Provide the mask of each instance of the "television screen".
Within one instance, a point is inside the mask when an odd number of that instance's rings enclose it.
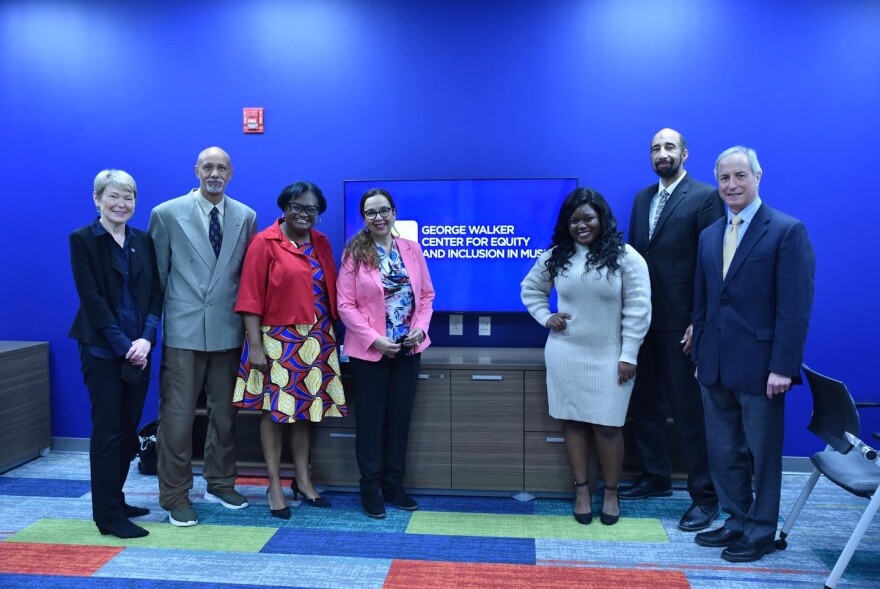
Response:
[[[577,178],[543,178],[539,179],[412,180],[361,180],[344,182],[345,236],[346,241],[364,226],[359,207],[361,196],[370,188],[383,188],[391,194],[397,207],[396,229],[400,236],[418,242],[423,249],[436,292],[434,309],[443,312],[525,312],[520,297],[520,283],[540,254],[549,244],[559,207],[565,196],[577,187]]]

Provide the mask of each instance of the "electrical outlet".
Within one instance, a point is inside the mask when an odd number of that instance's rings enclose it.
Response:
[[[479,316],[479,323],[478,332],[479,336],[491,336],[491,318],[488,316]]]
[[[452,336],[459,336],[463,335],[463,315],[459,314],[450,314],[449,319],[449,334]]]

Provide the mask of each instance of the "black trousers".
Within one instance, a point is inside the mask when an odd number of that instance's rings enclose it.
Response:
[[[638,371],[630,406],[634,422],[635,445],[642,465],[644,477],[660,484],[671,484],[671,468],[667,447],[667,399],[675,422],[676,439],[688,473],[688,490],[693,502],[700,504],[715,504],[717,499],[709,467],[703,404],[700,386],[694,376],[694,366],[689,357],[683,354],[681,340],[683,333],[649,330],[638,355]]]
[[[402,486],[405,475],[405,465],[410,423],[420,364],[420,354],[384,358],[374,362],[351,358],[350,362],[356,400],[356,455],[361,476],[360,484],[362,492],[376,490],[383,484],[390,486]]]
[[[79,344],[83,376],[90,395],[92,428],[90,443],[90,466],[93,520],[100,526],[110,525],[125,518],[123,508],[125,501],[123,489],[131,463],[139,448],[137,433],[149,384],[151,363],[147,364],[146,372],[139,383],[132,385],[122,380],[120,371],[124,359],[104,359],[93,356],[85,345]]]

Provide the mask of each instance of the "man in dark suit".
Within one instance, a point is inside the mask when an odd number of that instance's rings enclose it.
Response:
[[[698,253],[693,314],[693,353],[704,402],[710,464],[722,508],[729,515],[723,527],[696,535],[696,543],[709,547],[725,547],[720,556],[730,562],[752,562],[773,551],[780,501],[785,393],[799,374],[813,301],[815,258],[805,227],[800,221],[766,206],[757,194],[762,172],[754,149],[737,146],[720,153],[715,170],[721,196],[729,208],[727,216],[702,232]]]
[[[653,138],[651,144],[651,165],[661,180],[636,194],[629,226],[629,243],[646,259],[651,280],[652,302],[652,323],[638,356],[638,371],[631,404],[636,447],[643,469],[642,477],[633,485],[621,489],[619,495],[622,500],[671,495],[671,467],[666,448],[667,401],[673,414],[678,445],[688,473],[688,490],[693,502],[678,524],[683,531],[696,531],[707,528],[718,514],[718,500],[710,476],[700,387],[693,377],[694,367],[689,357],[694,276],[698,241],[701,231],[724,215],[724,206],[716,189],[687,175],[684,165],[689,153],[684,138],[673,129],[661,129]]]

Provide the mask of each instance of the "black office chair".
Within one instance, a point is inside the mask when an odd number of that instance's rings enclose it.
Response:
[[[786,538],[821,475],[854,495],[869,499],[869,503],[825,583],[825,589],[835,588],[873,518],[880,507],[880,462],[877,451],[866,445],[858,438],[860,431],[860,422],[857,409],[868,407],[880,407],[880,403],[855,403],[844,383],[822,375],[803,365],[802,369],[806,375],[813,397],[813,413],[808,429],[828,444],[824,450],[813,455],[811,460],[815,467],[800,496],[783,526],[776,544],[776,549],[783,550],[787,547]]]

